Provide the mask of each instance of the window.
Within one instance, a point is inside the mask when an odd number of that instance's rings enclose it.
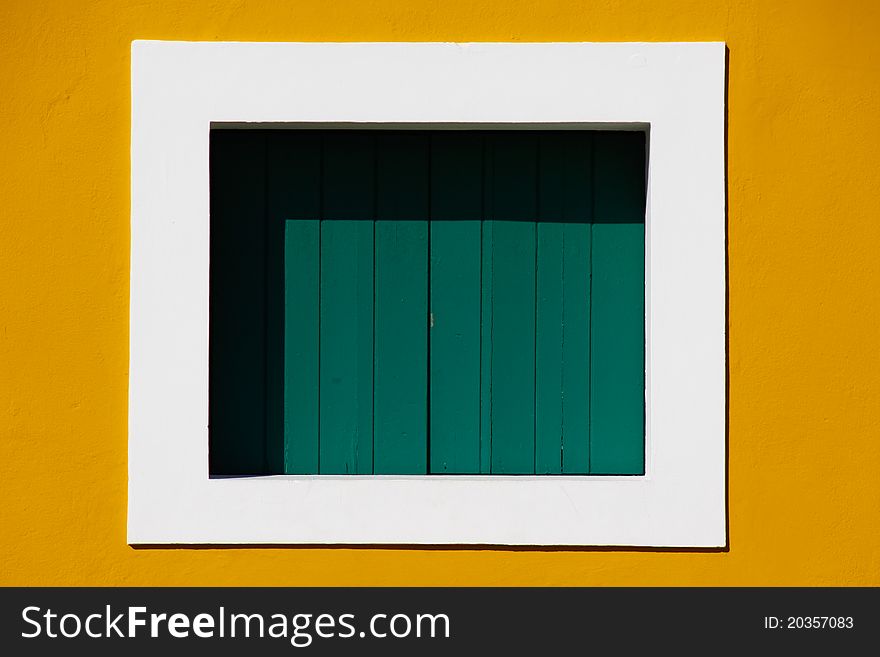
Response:
[[[213,474],[642,474],[644,470],[644,231],[645,133],[604,131],[213,130],[211,145],[212,205],[211,216],[210,461]]]
[[[480,544],[711,547],[726,544],[725,413],[724,45],[716,43],[566,44],[352,44],[135,42],[132,47],[132,180],[128,542],[139,544]],[[224,256],[211,252],[211,131],[234,130],[242,140],[266,138],[275,130],[292,140],[310,131],[365,131],[372,140],[395,131],[439,143],[451,135],[482,134],[485,139],[551,138],[564,130],[570,139],[592,139],[594,164],[604,163],[597,139],[647,138],[644,222],[627,225],[643,232],[643,355],[629,349],[629,357],[643,359],[643,463],[612,465],[585,473],[533,474],[518,464],[507,473],[469,472],[445,474],[324,474],[243,474],[211,475],[208,388],[220,366],[210,357],[211,315],[225,312],[211,305],[211,285],[226,274],[211,270]],[[265,322],[266,356],[247,344],[223,351],[228,358],[261,358],[277,369],[288,352],[271,354],[279,325],[314,330],[315,322],[284,324],[274,315]],[[518,416],[533,407],[511,402],[493,427],[492,444],[511,440]],[[525,244],[516,231],[533,232],[536,248],[545,224],[540,215],[508,227],[517,238],[495,242],[505,248]],[[597,261],[597,232],[607,226],[593,216],[592,305],[599,316],[597,279],[610,263]],[[275,295],[286,274],[251,268],[241,273],[263,282],[264,295]],[[510,298],[531,281],[514,258],[506,261]],[[236,184],[269,184],[258,166],[235,168]],[[246,464],[252,473],[279,472],[277,450]],[[368,229],[321,215],[322,230],[367,231],[374,221],[361,221]],[[437,337],[450,319],[434,293],[432,303]],[[259,249],[252,232],[232,239],[241,253]],[[594,206],[600,207],[599,191],[612,189],[594,168]],[[592,323],[591,369],[597,370],[599,329]],[[254,395],[272,408],[281,387]],[[441,289],[476,295],[476,286],[455,283]],[[268,196],[248,207],[260,223]],[[514,175],[523,171],[511,153],[501,159]],[[273,266],[296,267],[307,262],[275,257]],[[384,280],[382,267],[364,270],[364,279]],[[612,388],[591,387],[592,412],[602,405],[592,396]],[[535,364],[535,384],[550,370]],[[455,245],[476,250],[476,243],[456,238]],[[609,414],[611,418],[639,418],[638,412]],[[400,165],[400,176],[415,174],[415,167]],[[426,423],[453,416],[426,413]],[[284,427],[261,434],[284,438]],[[428,435],[433,446],[440,433],[436,426]],[[363,369],[375,371],[375,362],[364,358]],[[265,414],[262,423],[277,422],[279,415]],[[506,372],[505,385],[523,378]],[[285,221],[294,233],[306,224]],[[599,435],[591,413],[591,440]],[[491,348],[514,350],[492,339]],[[442,221],[428,215],[429,230]],[[307,284],[285,289],[305,293]],[[539,322],[537,310],[524,321]],[[527,190],[511,184],[511,194]],[[536,308],[543,291],[534,290]]]

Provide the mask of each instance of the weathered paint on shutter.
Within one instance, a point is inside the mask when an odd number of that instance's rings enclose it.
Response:
[[[594,137],[594,174],[595,208],[592,229],[592,279],[591,304],[592,326],[591,355],[591,428],[590,432],[591,474],[640,474],[644,472],[644,298],[645,226],[644,222],[645,192],[645,135],[640,132],[623,133],[597,133]]]
[[[429,168],[428,136],[416,133],[381,135],[377,141],[376,158],[377,163],[375,245],[374,470],[375,474],[425,474],[427,470],[428,446],[427,384],[428,336],[428,246]]]
[[[212,134],[211,473],[384,474],[638,474],[644,472],[644,139],[643,133],[517,132],[216,131]]]

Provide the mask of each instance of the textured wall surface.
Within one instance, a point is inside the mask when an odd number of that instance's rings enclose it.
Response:
[[[880,350],[876,347],[880,313],[880,165],[880,40],[880,4],[869,0],[591,0],[350,0],[146,2],[142,0],[4,0],[0,5],[0,544],[0,584],[69,585],[259,584],[320,585],[371,584],[529,585],[682,584],[880,584]],[[301,549],[133,549],[125,543],[129,240],[129,47],[135,38],[192,40],[609,41],[725,40],[729,47],[729,317],[730,385],[729,445],[730,549],[726,552]]]

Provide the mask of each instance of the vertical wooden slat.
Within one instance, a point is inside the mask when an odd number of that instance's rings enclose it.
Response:
[[[480,229],[482,210],[482,139],[479,134],[446,132],[433,135],[431,150],[431,312],[433,320],[430,332],[431,356],[430,360],[431,402],[430,426],[431,472],[437,474],[480,473]]]
[[[481,255],[480,270],[481,274],[480,295],[480,474],[488,474],[492,472],[492,376],[493,351],[492,347],[493,323],[493,254],[494,202],[492,181],[494,169],[494,152],[488,136],[484,136],[482,144],[484,168],[483,173],[483,220],[481,225],[480,242]]]
[[[428,371],[427,335],[429,170],[428,137],[422,134],[406,133],[380,135],[377,139],[377,205],[375,235],[375,310],[374,473],[379,474],[426,474],[428,449],[427,385]]]
[[[563,391],[562,387],[564,282],[563,249],[567,194],[565,159],[565,141],[556,136],[545,134],[539,139],[539,222],[537,226],[536,313],[536,401],[535,468],[536,474],[558,474],[563,471]]]
[[[644,470],[644,270],[645,136],[642,132],[597,133],[595,137],[594,176],[595,209],[592,230],[592,271],[591,418],[591,473],[596,474],[642,474]]]
[[[271,469],[292,474],[313,474],[318,472],[318,381],[320,161],[320,135],[312,132],[274,131],[268,134],[268,180],[267,184],[269,273],[267,277],[268,321],[268,385],[267,442],[272,445],[276,434],[283,442],[281,470]],[[280,409],[275,407],[279,392],[282,401]],[[283,331],[276,337],[279,323]]]
[[[537,175],[537,137],[529,134],[504,135],[498,134],[491,137],[494,161],[491,181],[493,201],[492,270],[492,391],[491,396],[492,472],[500,474],[520,474],[535,473],[535,352]]]
[[[320,305],[320,472],[326,474],[367,474],[372,472],[373,440],[372,426],[373,410],[374,190],[374,135],[336,133],[325,136],[323,156],[323,215],[321,224]]]
[[[562,372],[563,458],[562,474],[587,474],[590,470],[590,333],[590,289],[591,225],[579,222],[569,222],[563,226],[563,264],[564,280]]]
[[[538,240],[537,299],[536,473],[541,474],[586,474],[589,470],[589,291],[591,179],[590,171],[591,145],[589,136],[578,132],[565,133],[546,133],[541,136]]]
[[[210,157],[211,179],[209,389],[210,470],[212,474],[259,474],[267,471],[265,447],[266,340],[265,257],[266,253],[265,210],[265,176],[266,144],[264,135],[256,131],[219,131],[211,131]]]

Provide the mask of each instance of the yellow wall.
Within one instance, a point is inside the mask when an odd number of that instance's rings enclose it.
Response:
[[[302,584],[599,585],[612,584],[880,584],[880,255],[880,131],[880,3],[870,0],[583,0],[322,0],[276,1],[4,0],[0,3],[0,584]],[[729,91],[730,551],[720,553],[565,551],[306,549],[133,550],[125,543],[129,236],[129,43],[133,38],[203,40],[332,40],[499,41],[726,40],[730,49]]]

